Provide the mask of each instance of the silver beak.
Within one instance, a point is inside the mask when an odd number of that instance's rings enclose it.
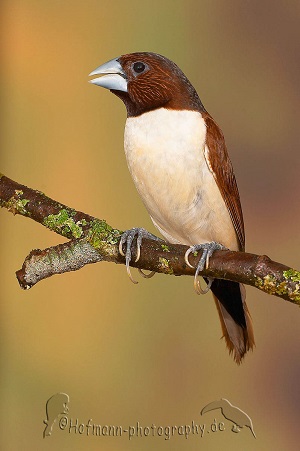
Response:
[[[88,75],[90,76],[108,74],[88,81],[91,83],[111,90],[117,90],[127,92],[127,80],[124,72],[121,65],[118,60],[118,57],[105,63],[97,68]]]

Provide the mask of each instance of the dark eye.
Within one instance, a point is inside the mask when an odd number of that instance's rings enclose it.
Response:
[[[146,67],[144,63],[140,62],[137,62],[133,64],[133,70],[137,73],[142,73],[144,71]]]

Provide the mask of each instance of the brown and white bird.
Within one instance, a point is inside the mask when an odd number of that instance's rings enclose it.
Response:
[[[225,247],[231,250],[243,251],[245,247],[244,225],[238,189],[222,132],[213,119],[205,109],[196,91],[187,78],[177,65],[168,59],[158,54],[146,52],[139,52],[120,56],[100,66],[89,75],[103,75],[90,81],[91,83],[107,88],[124,102],[127,112],[124,142],[125,152],[129,169],[136,187],[156,227],[169,243],[179,243],[191,246],[190,250],[186,255],[187,264],[189,252],[197,250],[203,251],[196,273],[202,270],[215,249]],[[229,350],[233,355],[236,362],[240,363],[246,352],[254,347],[254,339],[251,319],[245,300],[245,290],[241,284],[225,280],[215,279],[208,282],[213,293],[220,318],[223,333]],[[127,266],[131,258],[130,247],[134,236],[138,235],[138,246],[146,232],[142,229],[133,229],[124,233],[121,244],[127,243],[126,258]],[[201,291],[200,285],[196,285],[197,292]]]

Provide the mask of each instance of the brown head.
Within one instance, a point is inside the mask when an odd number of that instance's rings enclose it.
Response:
[[[169,109],[184,110],[205,111],[201,101],[195,89],[181,70],[176,64],[165,57],[156,53],[144,52],[125,54],[102,65],[92,72],[91,75],[109,74],[92,80],[91,83],[110,89],[114,94],[121,98],[127,109],[128,117],[137,116],[147,111],[163,107]]]

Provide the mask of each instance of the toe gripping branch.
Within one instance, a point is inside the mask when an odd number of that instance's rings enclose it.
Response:
[[[189,255],[202,250],[202,254],[196,267],[194,279],[194,287],[197,294],[205,294],[210,290],[213,280],[212,278],[208,278],[208,283],[205,289],[202,289],[198,276],[201,271],[209,266],[209,260],[210,258],[216,250],[221,250],[228,249],[219,243],[215,242],[208,242],[210,243],[199,244],[191,246],[185,253],[185,262],[189,267],[194,268],[189,261]],[[139,261],[142,242],[143,238],[153,239],[157,241],[161,241],[161,239],[153,235],[143,228],[134,228],[127,230],[122,234],[119,244],[119,251],[121,255],[125,257],[125,260],[127,273],[130,279],[135,284],[139,283],[131,276],[130,263],[132,259],[132,244],[135,238],[136,238],[137,253],[136,254],[135,262]],[[145,274],[141,269],[138,269],[139,273],[145,278],[149,278],[154,277],[155,271],[151,271],[149,274]],[[124,243],[126,249],[124,254],[123,247]]]
[[[216,250],[223,250],[228,249],[219,243],[213,241],[208,243],[193,245],[186,251],[185,256],[185,262],[189,267],[193,268],[189,261],[189,254],[197,252],[201,250],[202,254],[197,265],[194,278],[194,288],[197,294],[206,294],[210,290],[212,283],[214,279],[208,277],[208,283],[205,289],[203,290],[199,281],[198,278],[199,273],[209,266],[209,260],[210,258]]]
[[[161,241],[161,239],[153,235],[143,228],[133,228],[125,231],[122,235],[119,244],[119,251],[121,255],[125,257],[126,267],[127,273],[130,279],[134,284],[139,283],[133,279],[130,268],[130,263],[132,259],[132,245],[133,241],[137,236],[137,252],[135,262],[139,260],[140,256],[140,252],[143,238],[153,239],[157,241]],[[149,278],[154,277],[155,271],[151,271],[149,274],[145,274],[141,269],[138,269],[139,273],[145,278]],[[126,249],[124,254],[123,250],[123,246],[126,242]]]

